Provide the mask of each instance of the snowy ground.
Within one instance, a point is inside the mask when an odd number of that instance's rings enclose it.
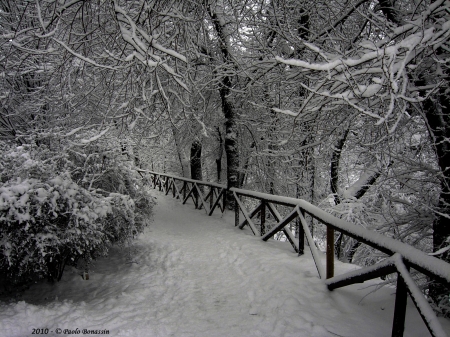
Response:
[[[110,336],[181,336],[185,337],[298,336],[390,336],[393,315],[394,289],[385,288],[373,293],[374,287],[369,284],[357,285],[329,292],[319,279],[310,254],[298,258],[289,244],[272,241],[264,243],[247,230],[242,231],[234,227],[232,214],[208,217],[203,213],[155,191],[157,199],[154,221],[136,243],[132,264],[123,251],[113,249],[109,257],[99,261],[92,267],[89,281],[83,280],[76,269],[66,270],[63,280],[56,285],[38,284],[23,293],[19,301],[8,303],[0,302],[0,336],[30,336],[35,328],[48,328],[50,336],[68,335],[66,329],[78,329],[83,336],[83,329],[96,330],[108,330]],[[429,332],[409,301],[405,336],[427,336]],[[336,264],[337,274],[356,267],[350,265]],[[443,321],[446,331],[450,336],[450,323]],[[57,335],[58,328],[64,331]]]

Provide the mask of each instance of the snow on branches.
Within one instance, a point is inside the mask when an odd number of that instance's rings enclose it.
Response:
[[[310,80],[309,85],[300,83],[309,93],[296,115],[299,115],[324,108],[330,109],[346,105],[374,119],[376,125],[385,125],[389,133],[394,132],[403,117],[408,116],[412,106],[423,101],[446,83],[442,75],[448,65],[445,58],[438,50],[444,48],[450,34],[450,17],[444,12],[450,5],[448,1],[441,0],[435,2],[425,11],[400,27],[394,28],[381,22],[379,26],[384,26],[383,38],[376,37],[360,41],[343,54],[326,52],[321,46],[302,41],[314,62],[296,59],[286,59],[276,56],[275,61],[296,69]],[[427,77],[427,86],[418,87],[416,83],[423,77]],[[315,59],[323,59],[316,63]]]

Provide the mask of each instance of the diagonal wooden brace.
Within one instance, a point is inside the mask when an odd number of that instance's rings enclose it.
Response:
[[[274,236],[279,231],[284,229],[284,227],[294,219],[298,217],[298,211],[297,213],[298,208],[296,207],[287,217],[281,220],[267,233],[262,237],[262,240],[265,241]]]
[[[221,196],[225,193],[225,189],[221,189],[220,193],[218,195],[216,200],[211,208],[209,214],[207,215],[211,216],[216,207],[219,205],[219,209],[220,208],[220,204]],[[223,210],[222,211],[223,213]]]
[[[201,191],[196,183],[194,183],[194,188],[196,188],[198,195],[200,199],[201,205],[199,207],[200,209],[202,205],[203,206],[207,214],[209,213],[209,208],[207,204],[203,198]]]
[[[233,191],[233,196],[234,194],[235,199],[239,206],[242,212],[246,219],[246,223],[245,220],[241,225],[239,225],[240,230],[244,228],[245,224],[248,223],[254,235],[260,235],[254,224],[251,219],[252,215],[251,217],[247,212],[245,207],[239,199],[236,194],[237,193]],[[258,205],[252,212],[253,216],[257,214],[261,205]]]
[[[295,251],[301,255],[303,254],[303,247],[302,247],[298,244],[294,234],[292,232],[288,226],[287,224],[282,230],[284,233],[286,237],[291,244]],[[274,206],[272,203],[268,202],[267,205],[271,214],[273,215],[276,220],[276,221],[280,222],[282,219],[282,217],[278,211]],[[303,230],[302,233],[303,235]]]
[[[320,260],[320,253],[316,246],[310,231],[307,223],[301,211],[297,208],[297,211],[303,228],[313,257],[319,276],[321,279],[325,279],[325,272],[322,264]]]

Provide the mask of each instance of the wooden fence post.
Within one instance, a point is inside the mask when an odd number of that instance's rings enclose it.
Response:
[[[183,181],[183,202],[186,198],[186,193],[187,185],[186,181]]]
[[[260,228],[261,236],[264,236],[265,232],[265,228],[266,212],[266,204],[265,200],[262,199],[261,201],[260,218]]]
[[[227,196],[226,196],[227,194],[225,190],[223,194],[223,198],[222,205],[223,203],[222,214],[225,210],[226,206],[226,200]]]
[[[195,183],[192,183],[192,186],[194,198],[195,209],[198,209],[199,205],[198,207],[198,200],[199,196],[198,194],[199,192]]]
[[[174,199],[176,195],[176,192],[175,179],[172,179],[172,193]]]
[[[238,226],[239,224],[239,205],[237,201],[235,200],[234,204],[235,218],[235,226]],[[224,204],[224,210],[225,208],[225,194],[227,193],[224,193],[224,200],[223,198]],[[236,193],[236,198],[238,198],[238,196]]]
[[[331,226],[327,226],[327,235],[326,233],[327,238],[326,261],[326,278],[332,278],[334,275],[334,230]]]
[[[394,313],[392,332],[392,337],[402,337],[404,332],[405,318],[406,314],[407,298],[407,287],[405,282],[402,276],[397,272],[397,283]]]
[[[297,225],[299,243],[298,250],[298,254],[299,256],[304,254],[305,235],[304,229],[302,225],[299,220],[298,215],[296,221],[298,221],[298,227]],[[299,210],[302,214],[305,219],[305,213],[303,209]]]
[[[210,210],[211,210],[213,206],[213,203],[214,199],[213,201],[214,193],[214,187],[212,186],[210,186]]]

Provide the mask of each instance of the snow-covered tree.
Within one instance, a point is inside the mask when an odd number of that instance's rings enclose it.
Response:
[[[345,111],[351,114],[356,113],[364,117],[363,127],[373,130],[365,147],[386,157],[384,161],[392,159],[393,163],[389,168],[398,174],[397,181],[401,184],[396,186],[397,196],[392,195],[389,202],[397,198],[395,204],[404,210],[428,209],[431,216],[423,217],[422,227],[432,228],[432,251],[443,251],[439,256],[448,261],[449,257],[447,249],[450,234],[448,205],[450,201],[448,163],[449,154],[447,109],[449,105],[448,94],[448,69],[449,1],[420,2],[416,5],[400,2],[380,1],[372,3],[367,1],[364,11],[355,6],[338,21],[309,40],[303,39],[299,41],[310,56],[301,59],[282,55],[277,56],[275,60],[284,65],[293,76],[307,76],[309,83],[299,83],[307,92],[307,96],[294,112],[285,110],[297,119],[306,117],[319,111],[339,114]],[[413,147],[421,147],[416,156],[423,154],[424,147],[435,154],[433,158],[426,154],[427,161],[424,165],[422,159],[409,157]],[[353,35],[354,30],[342,30],[348,21],[361,22],[359,34]],[[438,191],[439,199],[426,197],[430,190]],[[387,187],[393,180],[389,174],[384,181]],[[406,139],[398,135],[406,132],[412,138]],[[412,228],[417,221],[410,220],[405,222]],[[423,189],[427,175],[429,185],[427,190]],[[411,189],[406,194],[405,185]],[[422,134],[426,128],[428,135]],[[349,189],[344,193],[351,194]]]

